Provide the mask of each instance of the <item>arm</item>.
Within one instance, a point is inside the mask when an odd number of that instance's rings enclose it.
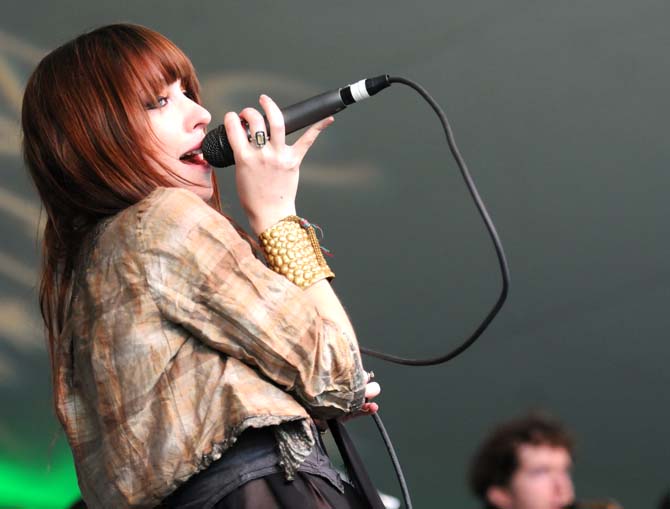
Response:
[[[293,146],[286,145],[283,116],[277,105],[269,97],[262,95],[259,102],[265,111],[271,131],[270,141],[264,148],[258,148],[248,141],[246,133],[241,125],[240,117],[248,123],[250,132],[265,131],[265,123],[260,113],[254,109],[248,108],[242,111],[239,118],[235,113],[228,113],[225,118],[225,125],[228,136],[235,153],[237,191],[242,205],[247,215],[252,230],[258,235],[286,217],[296,214],[295,200],[298,186],[300,165],[306,153],[319,135],[334,119],[330,117],[315,124],[302,135]],[[355,338],[353,328],[340,302],[332,288],[326,281],[319,281],[304,291],[306,296],[317,308],[320,314],[336,323],[349,337]]]
[[[248,123],[249,132],[265,131],[265,123],[260,113],[254,109],[248,108],[242,111],[239,118],[235,113],[228,113],[224,119],[229,140],[235,152],[237,189],[239,197],[253,231],[258,235],[286,217],[296,214],[295,201],[299,178],[299,168],[303,158],[320,133],[334,121],[332,117],[322,120],[308,129],[293,146],[286,145],[284,121],[281,111],[270,97],[262,95],[259,101],[266,114],[271,132],[270,143],[262,149],[250,144],[240,122],[240,117]],[[343,307],[327,280],[320,280],[305,289],[304,293],[321,315],[333,321],[347,337],[351,338],[358,350],[352,325]],[[381,389],[376,382],[370,383],[366,377],[367,385],[365,395],[368,400],[377,396]],[[373,413],[377,411],[377,404],[368,402],[361,407],[364,412]]]
[[[356,410],[363,404],[366,376],[363,370],[356,341],[330,316],[324,316],[307,293],[285,278],[270,270],[255,258],[247,242],[242,239],[229,222],[190,191],[173,188],[159,191],[140,217],[141,250],[150,290],[160,312],[167,320],[184,329],[207,346],[255,367],[260,373],[295,396],[311,414],[329,418]]]

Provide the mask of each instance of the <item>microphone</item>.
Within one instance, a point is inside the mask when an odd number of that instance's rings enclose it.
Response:
[[[362,101],[390,86],[389,75],[381,75],[376,77],[362,80],[344,87],[326,92],[281,109],[284,119],[286,134],[294,132],[345,109],[349,105]],[[234,154],[227,137],[224,125],[220,125],[205,135],[202,145],[202,152],[204,157],[210,165],[221,168],[234,164]],[[264,116],[267,133],[271,135],[267,120]]]

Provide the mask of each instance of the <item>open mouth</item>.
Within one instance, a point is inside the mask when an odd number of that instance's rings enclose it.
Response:
[[[204,165],[208,164],[203,155],[201,149],[197,149],[188,152],[182,155],[179,159],[183,162],[190,164]]]

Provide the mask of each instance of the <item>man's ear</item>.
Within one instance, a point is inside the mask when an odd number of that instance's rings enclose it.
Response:
[[[494,506],[500,509],[511,509],[512,505],[512,498],[510,492],[506,487],[496,486],[492,486],[488,488],[486,493],[487,501]]]

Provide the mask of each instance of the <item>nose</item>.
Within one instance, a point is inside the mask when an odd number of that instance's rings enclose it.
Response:
[[[189,98],[184,98],[186,102],[186,107],[188,110],[186,117],[187,127],[190,130],[205,129],[211,121],[211,115],[207,109]]]

